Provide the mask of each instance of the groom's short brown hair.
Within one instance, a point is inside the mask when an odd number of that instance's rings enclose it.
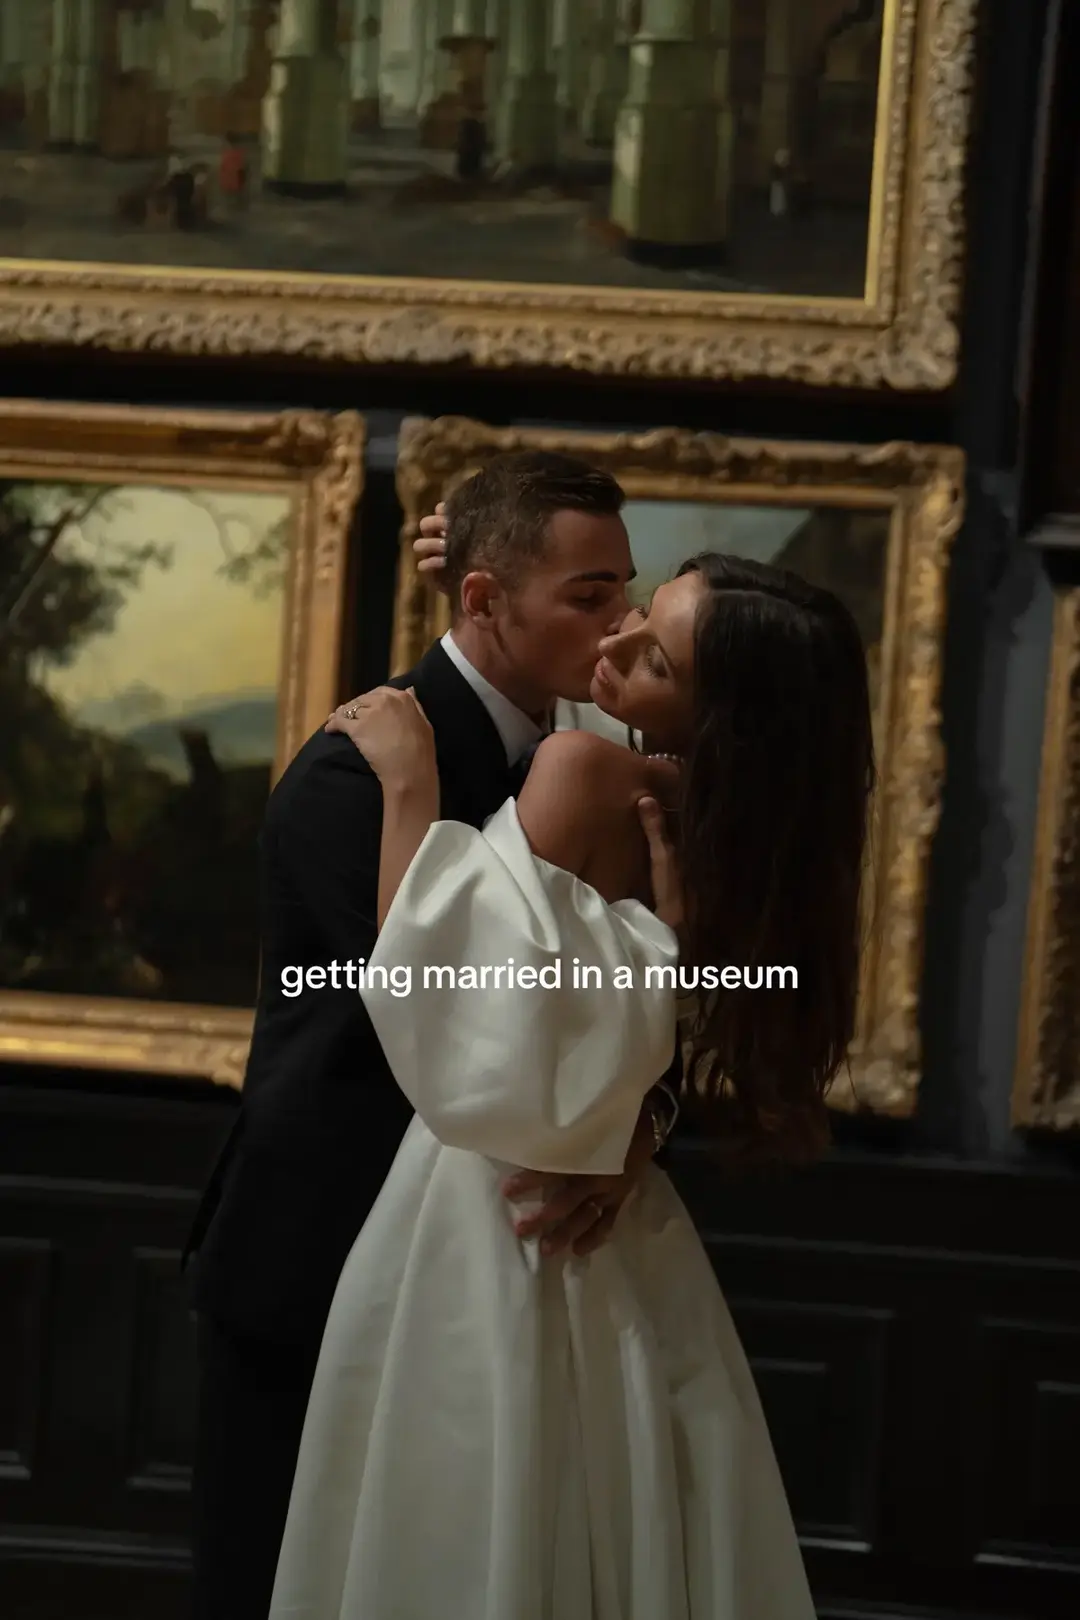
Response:
[[[497,456],[457,488],[447,501],[445,581],[456,617],[459,612],[461,583],[472,570],[487,569],[502,583],[513,588],[525,568],[542,556],[551,517],[560,511],[571,510],[602,516],[618,515],[625,502],[624,492],[612,476],[575,457],[554,452],[532,451]]]

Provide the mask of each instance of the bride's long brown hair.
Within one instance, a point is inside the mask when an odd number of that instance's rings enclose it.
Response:
[[[706,552],[688,560],[678,572],[697,571],[707,586],[695,627],[695,711],[692,744],[686,755],[678,822],[681,864],[686,888],[687,946],[681,970],[731,966],[763,987],[722,988],[701,995],[686,1079],[686,1105],[726,1158],[797,1160],[814,1157],[829,1141],[825,1093],[844,1065],[855,1030],[860,959],[861,891],[875,765],[866,657],[854,619],[837,597],[784,569]],[[768,968],[794,968],[798,985],[765,988]]]

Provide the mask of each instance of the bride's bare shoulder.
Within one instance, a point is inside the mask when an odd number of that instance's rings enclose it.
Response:
[[[613,797],[622,801],[628,788],[641,785],[645,778],[644,762],[641,757],[623,745],[591,732],[570,730],[551,734],[538,746],[528,780],[551,784],[554,780],[588,793],[594,803]]]
[[[567,778],[578,784],[610,789],[602,798],[623,801],[627,792],[656,791],[656,766],[651,758],[607,737],[598,737],[595,731],[558,731],[541,741],[533,761],[533,770],[529,771],[529,782],[538,771],[542,779]]]
[[[584,878],[608,901],[617,901],[635,893],[641,881],[645,842],[636,807],[643,791],[656,792],[647,759],[616,742],[589,732],[569,731],[550,735],[537,750],[517,807],[522,824],[535,854]]]
[[[612,767],[634,757],[625,746],[592,732],[581,730],[567,730],[550,734],[541,743],[536,751],[533,768],[591,770],[605,766]]]

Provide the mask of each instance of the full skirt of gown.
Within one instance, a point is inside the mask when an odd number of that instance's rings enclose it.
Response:
[[[608,907],[587,884],[533,857],[510,800],[481,833],[453,822],[434,825],[395,898],[370,966],[411,964],[414,983],[407,996],[371,984],[362,992],[394,1075],[417,1111],[382,1191],[344,1266],[326,1327],[303,1434],[269,1620],[815,1620],[796,1535],[751,1372],[701,1242],[666,1174],[651,1166],[606,1245],[588,1258],[540,1258],[534,1242],[519,1240],[500,1184],[515,1166],[558,1174],[620,1172],[645,1093],[669,1063],[675,1040],[674,935],[636,901]],[[562,978],[560,988],[466,988],[420,984],[424,966],[502,966],[508,961]],[[574,960],[600,970],[600,982],[575,983]]]

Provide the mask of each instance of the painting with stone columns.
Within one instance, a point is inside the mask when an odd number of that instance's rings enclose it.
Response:
[[[976,0],[38,0],[0,0],[0,341],[228,353],[303,352],[312,358],[543,367],[680,375],[781,375],[803,380],[945,387],[954,371],[962,221],[960,186]]]

